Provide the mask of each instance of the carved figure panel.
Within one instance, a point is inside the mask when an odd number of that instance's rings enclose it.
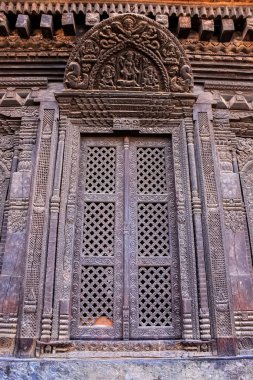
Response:
[[[80,40],[70,56],[65,73],[65,84],[67,88],[87,90],[96,89],[104,90],[108,89],[129,90],[163,91],[170,92],[190,92],[193,83],[192,74],[188,59],[178,41],[168,30],[157,23],[143,16],[129,14],[116,16],[105,21],[93,28]]]

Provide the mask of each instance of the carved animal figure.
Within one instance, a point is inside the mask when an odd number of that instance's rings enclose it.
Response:
[[[66,74],[66,82],[68,85],[68,86],[72,88],[87,89],[88,85],[88,74],[83,74],[81,77],[81,68],[78,62],[71,62],[69,65],[68,70]]]

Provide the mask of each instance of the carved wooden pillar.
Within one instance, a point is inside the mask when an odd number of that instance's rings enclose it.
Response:
[[[187,151],[187,145],[185,127],[183,121],[173,137],[173,150],[175,166],[175,181],[177,204],[178,233],[179,241],[180,263],[181,286],[182,302],[182,335],[183,339],[199,339],[199,333],[197,294],[196,268],[194,238],[192,220],[192,215],[190,193],[189,165]]]
[[[70,310],[71,288],[71,278],[72,272],[79,265],[72,263],[73,255],[73,241],[75,230],[75,218],[77,187],[77,179],[79,156],[79,145],[80,133],[77,128],[70,124],[67,118],[61,115],[61,128],[66,130],[66,142],[64,148],[63,174],[62,183],[62,189],[60,197],[60,208],[56,263],[55,284],[54,304],[53,313],[52,331],[51,340],[66,340],[70,339]]]
[[[232,310],[230,295],[230,290],[227,271],[227,261],[225,255],[223,223],[223,216],[221,210],[221,206],[219,182],[219,174],[213,131],[211,122],[212,116],[211,104],[199,103],[195,106],[194,118],[196,122],[196,135],[198,164],[198,168],[201,191],[201,197],[203,208],[203,213],[202,217],[203,223],[204,245],[208,268],[208,277],[209,299],[212,318],[212,336],[216,338],[218,354],[223,355],[235,355],[235,346],[233,329]]]
[[[34,171],[32,194],[30,198],[31,213],[30,218],[30,224],[28,228],[29,236],[26,255],[26,269],[24,294],[19,349],[21,355],[33,355],[35,347],[35,339],[39,336],[41,312],[42,312],[42,300],[44,289],[44,277],[47,241],[48,237],[49,215],[49,205],[52,189],[55,161],[57,146],[57,128],[58,108],[56,102],[41,102],[40,109],[40,114],[41,122],[38,130],[37,139],[37,153]]]
[[[189,159],[189,164],[191,185],[192,207],[193,217],[195,236],[195,240],[197,261],[198,283],[199,312],[200,332],[200,338],[205,340],[206,339],[210,339],[210,319],[208,302],[207,285],[207,280],[205,264],[204,249],[203,237],[202,222],[202,216],[201,203],[199,195],[198,186],[196,163],[195,157],[194,142],[194,138],[193,123],[192,119],[189,118],[185,120],[185,124],[187,136],[188,153]]]
[[[1,310],[0,331],[0,335],[6,338],[14,339],[17,331],[17,326],[19,305],[21,301],[22,285],[25,255],[26,233],[26,228],[28,216],[28,207],[30,192],[32,157],[33,146],[38,122],[38,114],[36,109],[31,108],[31,110],[19,111],[23,115],[21,121],[19,151],[19,161],[17,169],[17,149],[14,149],[11,171],[12,173],[10,185],[8,211],[7,228],[0,280],[0,306]],[[13,345],[11,345],[9,354],[14,349]]]
[[[62,171],[66,124],[66,119],[63,117],[61,120],[59,128],[59,135],[57,155],[56,161],[53,191],[50,203],[50,214],[49,233],[47,254],[46,271],[45,283],[44,302],[42,322],[41,340],[50,340],[52,331],[53,303],[54,290],[55,278],[55,266],[57,242],[58,222],[59,218],[60,200],[60,195]]]

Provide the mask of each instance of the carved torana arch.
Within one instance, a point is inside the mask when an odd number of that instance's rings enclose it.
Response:
[[[71,53],[65,72],[65,86],[72,89],[93,90],[135,90],[173,92],[190,92],[193,84],[192,71],[187,57],[178,40],[164,27],[147,17],[133,14],[114,16],[94,27],[81,38]]]

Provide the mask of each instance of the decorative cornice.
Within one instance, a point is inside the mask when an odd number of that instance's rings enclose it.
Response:
[[[183,2],[181,5],[161,0],[161,2],[155,1],[155,3],[144,2],[138,3],[133,2],[113,3],[99,2],[93,3],[60,1],[56,2],[28,2],[20,1],[14,2],[2,1],[0,4],[0,36],[11,36],[17,32],[24,39],[28,39],[35,34],[39,25],[42,36],[46,39],[53,39],[57,33],[62,32],[67,36],[80,36],[90,28],[109,17],[130,13],[145,16],[155,20],[159,23],[168,28],[179,38],[186,39],[191,32],[195,32],[199,35],[199,39],[204,41],[211,40],[213,36],[217,36],[220,42],[230,41],[237,32],[239,39],[246,40],[253,40],[253,2],[245,3],[228,2],[224,4],[215,2],[215,4],[198,2],[189,3]]]
[[[120,2],[104,2],[99,0],[94,3],[90,3],[83,1],[76,2],[60,1],[49,1],[51,2],[37,1],[30,2],[24,1],[19,1],[11,2],[7,0],[1,2],[0,8],[0,12],[16,14],[40,14],[44,13],[51,14],[62,14],[65,12],[69,12],[86,14],[86,12],[105,13],[127,13],[132,12],[144,15],[153,14],[153,15],[162,14],[166,14],[170,16],[181,16],[185,15],[211,18],[220,17],[233,17],[237,18],[242,17],[250,17],[253,13],[253,1],[216,1],[212,0],[207,2],[192,0],[191,1],[181,0],[180,2],[172,0],[168,1],[162,0],[155,0],[151,2],[147,0],[137,3],[132,0]]]

